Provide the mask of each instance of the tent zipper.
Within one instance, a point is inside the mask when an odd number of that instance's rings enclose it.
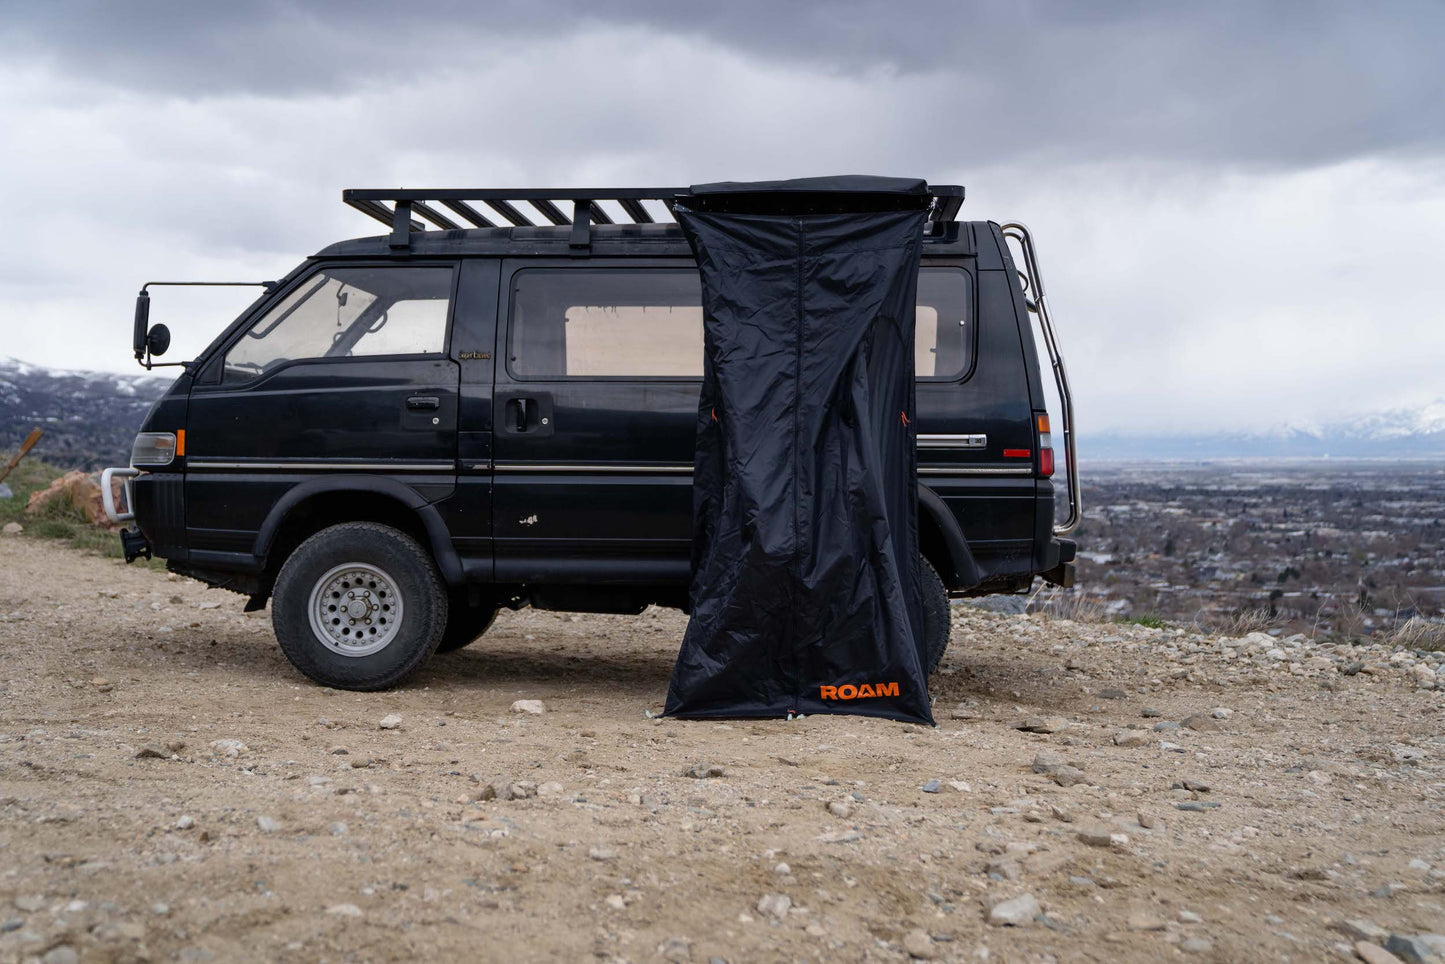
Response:
[[[803,351],[803,279],[804,221],[798,217],[795,221],[796,232],[795,344],[793,454],[793,466],[794,566],[792,620],[793,694],[793,707],[790,713],[799,714],[802,694],[801,661],[798,649],[799,627],[797,589],[803,575],[802,544],[800,530],[799,468],[801,449],[801,370]]]

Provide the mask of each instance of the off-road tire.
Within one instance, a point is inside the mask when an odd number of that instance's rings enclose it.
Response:
[[[437,649],[437,653],[449,653],[465,647],[480,638],[490,627],[497,617],[500,607],[493,605],[468,605],[465,599],[453,594],[450,602],[447,625]]]
[[[370,691],[392,687],[417,670],[435,652],[447,623],[448,595],[430,555],[413,539],[397,529],[374,523],[346,523],[326,528],[307,539],[287,558],[278,575],[273,592],[273,628],[283,653],[300,672],[319,684],[345,690]],[[322,579],[337,568],[355,564],[375,567],[391,578],[403,609],[390,642],[377,652],[362,656],[347,656],[332,650],[312,623],[313,595]]]
[[[930,675],[936,671],[948,647],[951,633],[950,604],[947,590],[937,572],[927,559],[921,556],[919,563],[921,592],[923,604],[923,624],[926,659],[926,671]]]

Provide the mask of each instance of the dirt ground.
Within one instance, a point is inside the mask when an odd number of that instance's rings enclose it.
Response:
[[[315,687],[290,668],[272,638],[268,613],[243,616],[239,596],[21,536],[0,543],[0,961],[713,961],[1091,961],[1315,961],[1354,958],[1356,941],[1445,931],[1445,692],[1435,684],[1431,657],[1195,636],[1176,630],[1046,620],[955,606],[954,645],[935,681],[937,729],[843,716],[719,723],[657,720],[685,617],[660,610],[636,618],[508,613],[472,648],[434,660],[402,690],[358,695]],[[511,710],[516,700],[544,700],[540,716]]]

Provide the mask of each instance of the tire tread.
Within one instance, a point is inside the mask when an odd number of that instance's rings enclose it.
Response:
[[[280,568],[273,597],[273,626],[282,651],[297,669],[314,681],[334,688],[358,691],[374,691],[392,687],[416,671],[436,650],[445,628],[448,602],[447,592],[430,554],[410,536],[395,528],[372,522],[349,522],[322,529],[301,543]],[[341,680],[328,673],[315,657],[315,648],[322,646],[315,638],[306,612],[293,612],[291,587],[311,555],[358,536],[378,542],[409,559],[421,576],[423,599],[406,601],[410,612],[433,613],[433,623],[422,645],[416,646],[403,662],[372,674],[358,673]],[[355,660],[359,665],[369,657]],[[310,585],[304,589],[309,597]]]

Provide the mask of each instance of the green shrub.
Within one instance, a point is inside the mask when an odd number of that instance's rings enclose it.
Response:
[[[70,522],[60,519],[39,517],[27,531],[41,538],[58,539],[72,539],[76,534],[75,526]]]

